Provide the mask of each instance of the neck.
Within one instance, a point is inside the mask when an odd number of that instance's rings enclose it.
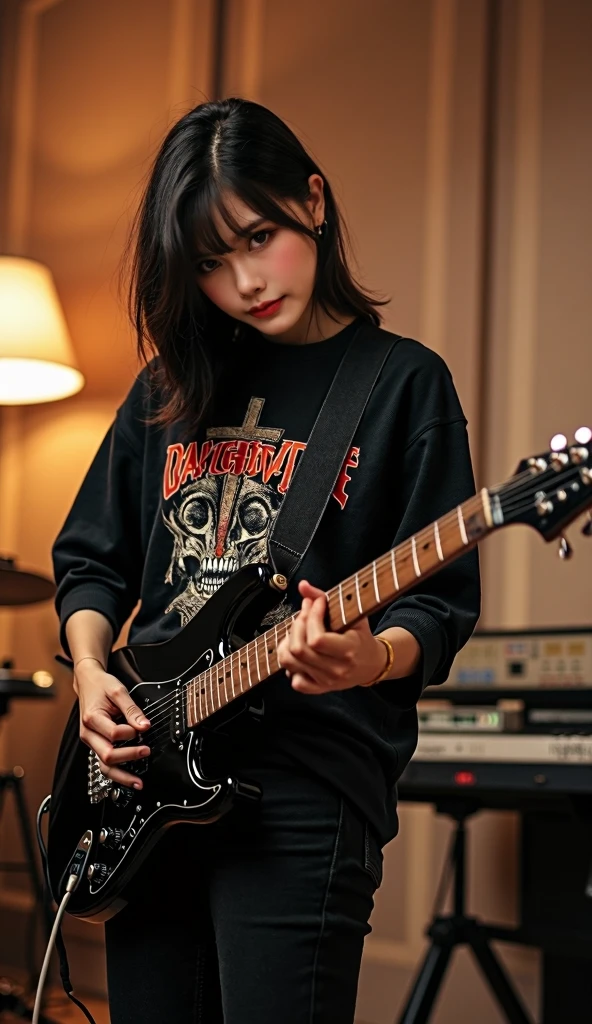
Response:
[[[297,322],[285,331],[277,335],[267,335],[263,332],[259,332],[268,340],[278,344],[293,345],[304,345],[317,343],[330,339],[354,321],[355,317],[350,315],[342,314],[331,311],[332,315],[326,313],[318,307],[311,313],[311,309],[308,307]]]
[[[426,578],[474,546],[494,528],[491,516],[489,492],[484,490],[398,546],[377,559],[327,593],[328,627],[333,632],[343,632],[364,617],[373,614],[410,589],[421,579]],[[281,669],[276,655],[278,646],[289,631],[294,620],[293,615],[211,667],[187,684],[185,714],[187,727],[192,728]]]

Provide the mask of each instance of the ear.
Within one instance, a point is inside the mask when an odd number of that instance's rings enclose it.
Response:
[[[322,224],[325,216],[324,181],[320,174],[314,173],[308,178],[309,191],[309,195],[305,202],[305,204],[312,218],[314,224]]]

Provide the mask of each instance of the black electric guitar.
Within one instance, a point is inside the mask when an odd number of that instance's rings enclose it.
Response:
[[[177,822],[212,823],[228,811],[236,799],[257,800],[260,794],[255,786],[209,769],[209,747],[217,744],[216,723],[252,702],[251,690],[278,671],[277,647],[292,626],[292,617],[257,637],[257,627],[268,610],[278,602],[287,581],[264,566],[248,566],[233,575],[175,637],[163,643],[125,646],[111,653],[107,670],[122,681],[152,724],[138,741],[151,747],[151,756],[132,765],[144,782],[140,792],[117,784],[102,775],[95,754],[79,740],[78,703],[74,705],[59,750],[52,792],[48,844],[48,871],[53,897],[59,902],[71,874],[82,876],[68,903],[68,913],[97,922],[113,916],[126,902],[126,888],[141,862],[166,828]],[[328,592],[327,625],[339,633],[409,590],[418,580],[435,573],[497,529],[515,523],[531,525],[549,542],[592,504],[592,442],[583,428],[573,445],[531,457],[520,464],[515,475],[499,487],[485,489]],[[592,516],[583,531],[592,535]]]

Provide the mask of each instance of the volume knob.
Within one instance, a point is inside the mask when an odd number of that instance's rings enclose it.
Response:
[[[123,839],[123,830],[118,828],[103,827],[100,831],[99,836],[99,843],[104,845],[108,848],[115,848],[119,847]]]
[[[116,786],[111,789],[111,798],[115,804],[121,807],[125,807],[130,800],[133,793],[133,791],[127,787],[121,786]]]
[[[87,876],[89,880],[101,882],[107,878],[109,870],[106,864],[102,863],[94,863],[89,866],[87,873]]]

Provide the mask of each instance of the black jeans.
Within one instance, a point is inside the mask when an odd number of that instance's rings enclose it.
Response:
[[[376,889],[382,878],[382,853],[378,842],[354,807],[316,778],[282,769],[260,768],[248,774],[260,782],[264,792],[259,812],[243,819],[233,811],[213,826],[175,825],[163,837],[138,875],[142,893],[105,925],[111,1024],[353,1024],[361,954]]]

